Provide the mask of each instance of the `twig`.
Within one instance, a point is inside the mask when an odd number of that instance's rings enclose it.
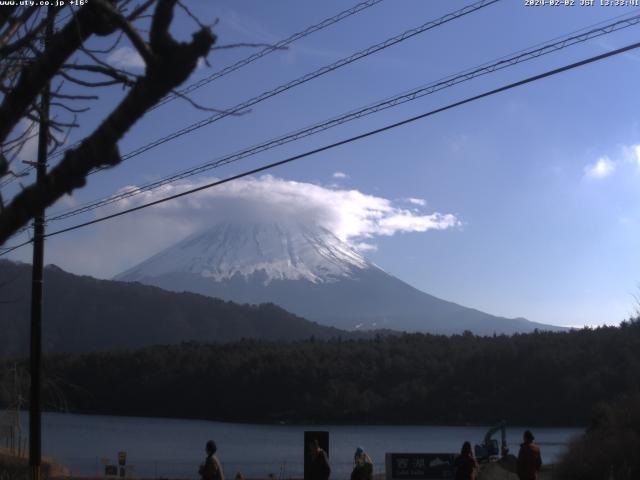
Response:
[[[156,59],[149,47],[136,30],[131,25],[128,20],[124,17],[106,1],[102,0],[93,0],[107,13],[116,24],[127,36],[133,45],[140,54],[147,65],[155,64]]]
[[[241,116],[250,113],[251,109],[246,110],[237,112],[231,112],[226,110],[222,110],[211,107],[206,107],[199,104],[192,99],[188,96],[174,89],[171,93],[186,101],[196,109],[211,112],[231,115],[232,116]]]
[[[120,80],[116,80],[97,82],[86,81],[78,79],[61,70],[59,73],[60,75],[69,81],[78,85],[90,88],[109,86],[115,85],[124,83]]]

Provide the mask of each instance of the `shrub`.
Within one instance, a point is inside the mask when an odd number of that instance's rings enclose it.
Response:
[[[571,442],[567,451],[562,457],[554,473],[554,480],[636,480],[640,478],[640,457],[638,453],[640,449],[640,393],[632,396],[625,397],[611,404],[602,404],[595,408],[591,423],[585,434],[575,439]]]

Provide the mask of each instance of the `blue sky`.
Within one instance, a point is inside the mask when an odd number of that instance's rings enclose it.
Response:
[[[382,215],[391,223],[408,217],[408,225],[385,231],[379,224],[358,230],[349,240],[369,244],[366,255],[387,271],[428,293],[494,314],[564,325],[594,325],[619,322],[634,313],[640,277],[640,145],[639,101],[640,52],[633,52],[482,100],[398,129],[270,171],[268,182],[294,181],[303,189],[312,184],[330,192],[359,192],[367,202],[389,202]],[[277,136],[613,17],[640,11],[631,7],[526,7],[521,0],[506,0],[437,28],[257,105],[246,115],[225,119],[133,159],[112,170],[92,176],[87,186],[50,209],[50,213],[154,179]],[[378,5],[295,43],[203,88],[193,95],[194,100],[220,108],[228,107],[394,35],[471,3],[447,0],[385,0]],[[431,95],[410,103],[210,172],[205,178],[220,178],[451,103],[527,76],[638,41],[640,28],[636,26]],[[108,277],[153,254],[188,229],[162,230],[162,214],[189,217],[189,203],[168,212],[142,213],[49,240],[45,259],[77,273]],[[189,3],[203,21],[220,19],[215,29],[219,44],[278,41],[356,3],[341,1],[199,1]],[[209,115],[176,100],[146,116],[121,143],[122,153]],[[211,52],[211,68],[202,65],[190,80],[197,80],[253,52],[249,48]],[[76,138],[89,131],[123,93],[115,88],[105,93],[83,120]],[[322,194],[320,200],[333,207],[341,222],[363,220],[345,214],[336,198],[356,198],[352,195]],[[424,220],[436,214],[452,216],[457,220],[440,228],[424,227]],[[175,34],[185,38],[197,27],[178,14]],[[29,248],[16,252],[14,259],[29,260]],[[99,217],[103,211],[73,218],[77,221]],[[136,62],[123,51],[119,61]],[[143,216],[155,216],[153,230]]]

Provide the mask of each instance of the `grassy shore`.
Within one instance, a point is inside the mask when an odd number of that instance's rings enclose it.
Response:
[[[499,463],[490,463],[481,465],[477,480],[518,480],[517,474],[513,471],[513,467],[509,468]],[[553,465],[547,465],[542,467],[542,469],[538,477],[538,480],[553,480]]]
[[[12,455],[5,449],[0,449],[0,480],[26,480],[28,477],[28,459],[19,457]],[[514,465],[505,465],[498,463],[481,464],[481,466],[477,480],[518,480],[517,476],[514,472]],[[95,480],[95,477],[88,478],[70,477],[68,469],[57,463],[52,458],[43,458],[42,474],[44,479],[53,478],[64,478],[70,480]],[[538,480],[553,480],[553,465],[548,465],[543,467]],[[373,480],[385,480],[385,474],[375,474]],[[246,480],[269,480],[256,478]],[[286,480],[303,480],[294,478]],[[345,480],[336,478],[335,480]]]
[[[15,455],[6,449],[0,447],[0,480],[24,480],[28,477],[29,467],[28,458]],[[45,456],[42,460],[42,472],[43,478],[60,478],[69,477],[69,470],[64,466],[59,464],[53,459]]]

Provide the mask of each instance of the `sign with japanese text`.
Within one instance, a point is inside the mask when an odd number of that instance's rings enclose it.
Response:
[[[454,465],[455,454],[449,453],[387,453],[385,458],[386,462],[386,480],[442,480],[453,479],[455,474]]]

